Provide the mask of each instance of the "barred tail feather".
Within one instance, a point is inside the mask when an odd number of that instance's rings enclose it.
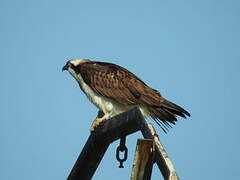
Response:
[[[165,99],[161,105],[162,105],[162,107],[167,109],[172,110],[170,111],[176,114],[185,118],[187,117],[185,116],[189,116],[189,117],[191,116],[190,113],[181,107]]]
[[[175,126],[175,122],[177,121],[177,116],[182,116],[180,117],[186,118],[186,116],[189,116],[190,118],[190,113],[185,110],[181,107],[169,101],[164,99],[164,100],[161,104],[161,106],[156,107],[150,107],[149,110],[151,116],[156,123],[162,128],[165,133],[169,130],[168,129],[172,127],[171,124],[174,124]]]

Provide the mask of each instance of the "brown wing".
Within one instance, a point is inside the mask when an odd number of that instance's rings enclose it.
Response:
[[[84,80],[94,91],[100,95],[113,99],[118,102],[125,105],[133,105],[137,104],[159,106],[161,94],[147,86],[143,81],[127,70],[121,67],[114,64],[109,63],[97,62],[89,62],[87,63],[81,64],[79,68],[80,68],[78,72],[80,72]]]

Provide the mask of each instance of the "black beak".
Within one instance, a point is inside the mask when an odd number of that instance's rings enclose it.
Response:
[[[67,63],[64,67],[63,65],[62,71],[67,70],[68,70],[68,66]]]

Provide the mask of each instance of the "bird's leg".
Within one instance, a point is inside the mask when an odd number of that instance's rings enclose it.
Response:
[[[101,111],[99,110],[97,117],[95,119],[92,123],[91,127],[91,131],[94,131],[97,126],[105,120],[108,118],[106,118],[106,114],[105,114]]]

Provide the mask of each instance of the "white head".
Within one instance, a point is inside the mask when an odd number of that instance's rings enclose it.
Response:
[[[62,71],[67,70],[69,70],[69,68],[75,69],[73,68],[76,67],[81,64],[88,62],[90,62],[90,60],[88,59],[73,59],[68,61],[67,61],[66,65],[62,68]]]

